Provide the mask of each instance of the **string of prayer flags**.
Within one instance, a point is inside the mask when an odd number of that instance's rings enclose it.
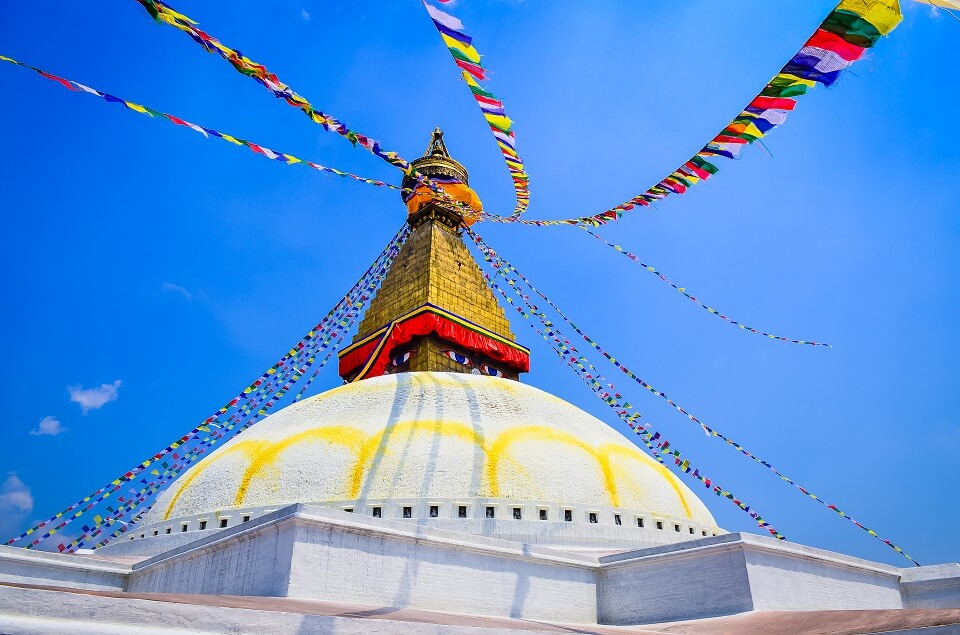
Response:
[[[482,87],[478,82],[487,80],[489,71],[484,67],[479,52],[474,48],[471,37],[464,32],[464,26],[459,19],[429,4],[423,0],[423,4],[437,30],[452,56],[494,136],[512,179],[515,190],[517,203],[513,212],[507,219],[517,219],[529,205],[529,178],[522,158],[517,154],[512,120],[506,115],[502,101]]]
[[[503,268],[515,274],[526,286],[540,297],[577,333],[593,348],[630,378],[649,391],[661,398],[692,422],[698,425],[709,436],[716,436],[752,460],[760,464],[805,495],[820,503],[828,509],[854,524],[916,564],[921,566],[901,549],[890,541],[882,538],[873,530],[866,527],[841,510],[835,505],[828,503],[783,474],[768,462],[747,451],[743,446],[708,425],[663,393],[632,372],[628,367],[611,355],[581,329],[548,297],[540,291],[520,272],[512,265],[497,254],[474,232],[467,228],[468,233],[486,258],[488,254],[492,260],[492,267]]]
[[[755,462],[759,463],[778,476],[782,480],[793,486],[805,495],[849,521],[867,533],[902,555],[918,567],[922,565],[906,553],[898,546],[880,536],[873,530],[865,526],[841,510],[836,506],[827,502],[782,473],[768,462],[756,456],[737,443],[712,428],[701,424],[704,430],[710,435],[718,437]]]
[[[349,322],[343,325],[344,329],[328,350],[325,357],[318,365],[310,377],[301,388],[293,400],[294,403],[300,400],[316,378],[321,370],[325,367],[346,335],[348,329],[353,323],[358,314],[354,314]],[[141,518],[154,505],[152,504],[139,512],[137,516],[119,526],[112,534],[96,544],[94,548],[99,548],[107,544],[121,534],[125,532]],[[185,461],[179,468],[170,472],[176,475],[188,466],[194,459],[199,457],[203,454],[203,450],[199,450],[194,457],[187,456]],[[259,411],[251,420],[243,425],[234,435],[238,434],[255,423],[262,415]],[[126,509],[116,510],[118,519],[137,506],[132,505]],[[385,276],[385,270],[376,276],[377,285]],[[97,530],[90,533],[90,538],[96,537],[100,532]],[[83,546],[83,542],[78,540],[74,548],[79,548]],[[315,361],[312,356],[307,362],[306,368]],[[282,394],[282,389],[274,395],[273,399]],[[144,491],[133,494],[139,497]],[[165,476],[166,472],[160,476]]]
[[[249,392],[245,389],[197,426],[127,472],[56,514],[7,541],[7,546],[28,537],[57,521],[62,521],[24,547],[30,549],[55,534],[71,522],[93,509],[128,483],[134,482],[153,464],[162,461],[168,454],[178,461],[178,449],[185,452],[184,446],[210,432],[210,425],[216,425],[221,416],[232,410],[236,414],[249,405]],[[294,367],[289,361],[300,355],[308,344],[322,342],[334,315],[345,305],[349,304],[355,294],[385,262],[391,263],[409,234],[409,226],[405,223],[374,263],[364,274],[351,291],[312,329],[277,362],[261,375],[260,380],[268,379],[273,375],[287,376]],[[215,440],[223,438],[224,432],[214,433]],[[266,408],[258,408],[257,414],[266,414]],[[128,502],[121,496],[117,501]],[[373,294],[367,293],[363,297],[368,298]],[[204,453],[206,449],[200,449],[198,453]],[[138,504],[143,501],[135,498]],[[249,386],[256,386],[256,381]]]
[[[640,260],[638,256],[624,249],[620,246],[609,242],[583,225],[578,226],[595,238],[638,264],[655,275],[661,280],[701,307],[717,317],[743,330],[766,337],[770,339],[799,344],[832,348],[830,344],[811,341],[793,339],[768,333],[754,328],[732,319],[715,309],[704,304],[697,298],[689,293],[685,287],[680,287],[665,277],[665,275],[652,266],[646,264]]]
[[[290,165],[302,165],[318,171],[354,180],[371,185],[399,190],[398,186],[346,172],[301,159],[289,154],[273,150],[261,145],[209,128],[192,123],[182,118],[139,104],[106,93],[72,80],[65,79],[43,70],[1,55],[0,60],[23,68],[32,70],[44,77],[59,84],[72,91],[88,93],[99,97],[108,103],[117,103],[132,111],[154,118],[165,120],[173,124],[191,129],[207,138],[218,138],[237,146],[246,147],[258,155]]]
[[[476,211],[446,195],[442,188],[430,179],[418,173],[408,162],[395,152],[385,150],[378,141],[349,128],[345,123],[317,109],[307,100],[298,94],[264,66],[252,60],[241,53],[224,45],[216,38],[198,28],[197,22],[178,12],[161,0],[136,0],[157,23],[166,24],[185,33],[206,51],[217,54],[226,61],[239,73],[253,79],[270,91],[273,95],[300,110],[312,121],[322,126],[324,130],[335,133],[348,140],[355,146],[359,145],[386,162],[398,168],[420,183],[429,187],[439,199],[468,216],[476,216]]]
[[[725,497],[754,519],[760,527],[781,541],[787,539],[747,504],[705,476],[674,446],[648,424],[641,425],[637,423],[641,416],[632,405],[626,402],[621,403],[622,396],[616,391],[616,387],[599,373],[596,369],[573,345],[560,330],[520,289],[519,283],[505,274],[507,270],[516,271],[484,244],[481,238],[467,228],[487,262],[495,271],[493,280],[486,272],[481,272],[488,285],[497,292],[524,317],[527,322],[551,347],[565,365],[571,368],[579,378],[587,384],[601,400],[613,409],[617,416],[639,435],[658,462],[665,465],[662,454],[670,455],[678,469],[699,481],[719,496]],[[527,308],[527,312],[517,305],[494,280],[501,275]],[[537,317],[543,326],[543,330],[529,319],[531,314]]]
[[[256,423],[309,369],[318,354],[327,349],[327,354],[293,400],[298,401],[321,370],[327,363],[360,313],[361,309],[385,277],[392,261],[399,252],[400,243],[395,243],[377,259],[383,262],[376,271],[369,270],[348,295],[350,299],[340,313],[333,316],[329,323],[335,326],[333,331],[321,341],[317,339],[313,348],[309,350],[307,359],[302,367],[288,371],[288,375],[272,384],[273,378],[257,390],[258,402],[241,412],[234,413],[226,422],[223,432],[212,435],[186,455],[182,457],[183,461],[158,474],[161,478],[137,492],[130,491],[131,501],[119,510],[114,510],[113,518],[117,520],[136,507],[168,481],[174,478],[226,434],[236,425],[243,424],[232,434],[235,436]],[[82,547],[88,535],[80,537],[69,545],[64,545],[64,549],[71,550]],[[121,528],[96,546],[101,546],[126,529]],[[266,395],[282,382],[286,382],[267,400]],[[95,538],[101,531],[95,530],[88,534],[89,538]],[[242,420],[254,411],[254,415],[247,423]],[[266,400],[262,409],[258,407]],[[259,379],[253,385],[261,384]],[[341,319],[345,312],[346,319]]]
[[[626,212],[639,207],[647,207],[673,194],[684,194],[690,187],[711,177],[718,172],[714,157],[738,158],[744,146],[759,141],[774,128],[784,123],[789,113],[796,108],[796,99],[818,83],[828,86],[833,85],[844,70],[862,57],[866,49],[873,47],[881,37],[893,31],[902,19],[898,0],[842,0],[800,50],[741,112],[717,135],[689,160],[648,190],[606,211],[587,217],[565,219],[517,222],[539,225],[582,224],[597,226],[617,220]]]
[[[347,308],[346,319],[338,319],[339,314],[329,315],[326,324],[335,326],[331,336],[323,339],[313,338],[306,363],[297,368],[289,364],[256,392],[262,405],[265,392],[271,391],[282,382],[286,383],[261,407],[255,404],[235,413],[228,419],[223,431],[210,436],[186,455],[182,457],[183,461],[165,470],[161,478],[149,483],[142,479],[146,487],[136,492],[131,489],[129,502],[103,522],[95,523],[93,531],[87,531],[68,545],[59,545],[60,550],[72,551],[83,546],[85,541],[100,534],[103,525],[120,518],[137,507],[160,489],[166,482],[171,481],[185,468],[220,441],[238,422],[242,424],[233,434],[237,435],[254,424],[269,411],[298,380],[302,378],[318,353],[323,351],[342,327],[339,337],[324,359],[317,371],[327,363],[336,347],[360,313],[361,309],[385,277],[404,240],[409,233],[409,228],[404,227],[337,307]],[[289,351],[288,356],[295,355],[303,350],[302,342]],[[253,411],[257,413],[244,424],[243,420]],[[315,327],[308,335],[312,336],[319,329]],[[250,386],[260,385],[259,379]],[[241,393],[249,393],[249,388]]]
[[[361,312],[362,308],[371,297],[386,275],[403,242],[409,234],[409,227],[404,227],[340,303],[338,313],[328,316],[325,322],[334,329],[324,339],[314,338],[306,353],[307,359],[298,367],[288,364],[281,372],[274,375],[263,385],[259,379],[250,386],[258,386],[254,403],[231,415],[221,431],[211,435],[181,458],[181,462],[168,467],[158,479],[152,482],[140,481],[147,486],[138,491],[130,490],[130,501],[119,510],[114,510],[109,519],[95,525],[96,529],[86,532],[68,545],[60,545],[61,550],[72,551],[83,546],[86,540],[94,538],[100,534],[104,525],[120,518],[137,507],[173,479],[184,469],[220,441],[235,426],[240,426],[231,433],[236,436],[254,424],[274,406],[294,384],[302,378],[320,353],[327,349],[327,354],[306,384],[300,390],[297,399],[302,396],[308,386],[330,359],[333,353]],[[299,354],[305,349],[298,343],[287,355]],[[120,528],[105,540],[110,540],[126,529]],[[264,404],[267,394],[283,384]],[[253,417],[248,421],[242,421],[254,411]],[[240,394],[250,393],[249,387]]]
[[[123,516],[137,507],[162,488],[167,482],[171,481],[186,467],[194,460],[201,457],[208,449],[212,449],[226,434],[221,432],[212,435],[205,440],[199,448],[194,449],[183,463],[179,463],[165,470],[163,474],[155,473],[159,478],[147,483],[145,479],[141,481],[146,486],[138,491],[131,491],[130,500],[105,519],[95,515],[93,527],[87,526],[82,527],[84,533],[68,544],[59,544],[58,549],[62,552],[71,552],[84,546],[87,540],[95,538],[101,533],[104,526],[109,526],[122,521]],[[297,373],[290,373],[284,386],[275,393],[274,398],[279,398],[289,386],[296,382],[298,378]],[[258,420],[262,415],[258,412],[251,421],[235,432],[238,434]],[[312,364],[313,357],[309,360]]]

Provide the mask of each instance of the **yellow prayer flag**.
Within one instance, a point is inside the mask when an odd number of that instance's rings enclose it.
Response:
[[[181,20],[191,24],[197,24],[197,22],[165,5],[162,7],[158,7],[161,14],[169,14],[174,17]]]
[[[480,64],[480,55],[472,45],[468,45],[446,35],[441,33],[441,36],[445,44],[450,48],[458,50],[466,56],[468,60],[476,64]]]
[[[755,124],[751,122],[745,126],[744,132],[758,138],[764,137],[765,135]]]
[[[465,81],[470,85],[475,87],[482,88],[478,82],[474,79],[472,75],[471,75],[464,70],[461,74]]]
[[[495,125],[500,128],[509,130],[513,122],[508,117],[500,115],[495,115],[487,113],[484,113],[484,116],[487,121]]]
[[[141,113],[146,114],[152,116],[144,107],[129,101],[124,101],[125,105],[131,109]]]
[[[242,142],[235,138],[229,135],[221,133],[221,137],[226,140],[236,145],[244,145]]]
[[[500,148],[502,153],[509,155],[515,159],[519,160],[519,156],[517,154],[513,149],[499,141],[498,140],[498,145]]]
[[[804,79],[795,75],[786,73],[780,73],[773,79],[785,79],[789,81],[791,85],[804,85],[808,87],[814,87],[817,83],[813,80]]]
[[[843,0],[836,9],[850,11],[859,15],[865,20],[877,28],[880,33],[884,35],[888,34],[903,20],[898,0]]]

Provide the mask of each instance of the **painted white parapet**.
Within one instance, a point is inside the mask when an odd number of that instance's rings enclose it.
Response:
[[[67,556],[46,552],[6,546],[0,546],[0,582],[45,584],[82,589],[101,590],[121,590],[131,569],[130,564],[122,564],[84,556]]]
[[[904,604],[904,608],[925,608],[960,607],[960,564],[956,563],[927,566],[910,569],[903,569],[901,577],[901,587]]]
[[[606,550],[643,548],[727,533],[716,526],[693,522],[689,519],[600,505],[564,504],[509,499],[469,498],[430,499],[350,500],[304,504],[354,513],[372,518],[387,519],[530,544]],[[210,533],[243,524],[275,511],[277,507],[253,507],[207,512],[135,527],[97,551],[106,555],[153,555],[198,539],[197,532]]]
[[[0,549],[0,581],[92,588],[122,583],[129,592],[288,597],[367,605],[586,624],[632,624],[703,618],[755,610],[960,608],[960,564],[903,569],[760,536],[732,533],[606,555],[574,548],[548,547],[458,531],[420,521],[384,518],[296,504],[222,530],[193,532],[196,539],[130,566],[102,562],[86,556],[28,553],[12,548]],[[627,527],[586,524],[581,529],[627,531]],[[494,521],[496,525],[512,523],[538,525],[537,521]],[[458,519],[437,519],[436,523],[458,523]]]
[[[263,517],[246,528],[240,526],[134,565],[126,589],[138,592],[167,592],[281,596],[459,612],[467,614],[521,617],[527,619],[554,619],[561,614],[569,621],[587,623],[596,622],[595,558],[479,536],[468,535],[391,520],[378,520],[340,511],[297,505]]]
[[[904,607],[900,589],[902,569],[762,536],[735,533],[703,540],[600,557],[601,570],[598,593],[600,619],[605,624],[630,624],[703,618],[756,610],[898,609]],[[657,580],[656,585],[640,584],[644,580]],[[959,594],[952,606],[960,606]]]

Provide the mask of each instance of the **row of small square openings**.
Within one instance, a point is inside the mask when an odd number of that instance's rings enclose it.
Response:
[[[220,517],[218,520],[218,528],[228,528],[229,524],[229,517]],[[208,529],[208,520],[199,520],[197,523],[197,530],[202,531]],[[180,532],[185,533],[189,531],[191,522],[183,522],[180,526]],[[248,514],[241,517],[241,522],[245,523],[250,521],[251,515]],[[173,530],[173,526],[169,526],[163,529],[165,535],[171,534]],[[152,531],[152,536],[157,536],[161,533],[159,528]],[[145,538],[147,533],[141,533],[138,538]],[[133,535],[128,540],[134,540],[137,536]]]
[[[401,511],[401,519],[413,519],[413,506],[402,506]],[[484,506],[484,517],[488,519],[495,519],[497,508],[493,506]],[[512,519],[523,520],[523,507],[511,507]],[[468,518],[468,506],[460,504],[457,508],[457,518]],[[428,518],[439,518],[439,505],[430,505],[428,509]],[[538,508],[538,520],[549,521],[549,510],[545,508]],[[372,516],[376,518],[383,518],[382,506],[373,506],[371,510]],[[572,522],[574,510],[570,509],[563,509],[563,521]],[[587,512],[587,521],[592,524],[598,524],[598,512]],[[614,525],[623,525],[621,514],[614,514]],[[636,523],[639,528],[645,528],[644,518],[636,516]],[[655,529],[664,530],[664,522],[657,520]],[[693,535],[697,532],[694,527],[688,527],[689,534]],[[681,525],[674,523],[675,532],[681,532]],[[706,530],[701,530],[701,536],[711,535]],[[349,512],[355,511],[351,506],[343,510]],[[717,536],[714,531],[712,536]]]
[[[497,506],[484,506],[484,519],[496,519]],[[413,506],[401,506],[401,519],[413,519]],[[523,507],[513,507],[509,509],[513,520],[523,520]],[[439,518],[440,505],[429,505],[428,510],[428,518]],[[563,521],[571,523],[574,519],[574,509],[562,509]],[[550,520],[548,508],[537,508],[537,518],[542,521]],[[457,505],[457,518],[468,518],[468,505]],[[371,509],[371,515],[376,518],[383,518],[383,507],[374,505]],[[598,524],[598,512],[586,512],[586,520],[592,524]],[[219,528],[227,528],[229,524],[229,517],[219,517]],[[645,518],[637,516],[635,520],[637,528],[645,528]],[[198,530],[207,530],[208,520],[198,520]],[[614,525],[623,525],[621,514],[614,514]],[[655,520],[655,526],[656,530],[664,530],[664,520]],[[189,529],[190,522],[182,522],[180,531],[186,533]],[[682,525],[673,522],[673,530],[678,533],[682,533]],[[717,536],[716,532],[709,533],[705,530],[700,530],[701,536]],[[251,519],[251,515],[242,515],[241,522],[246,523]],[[689,535],[695,535],[696,531],[694,527],[687,527]],[[164,534],[172,534],[172,527],[165,527]],[[152,536],[158,536],[160,530],[156,529],[152,531]],[[346,507],[343,511],[354,512],[354,507]],[[144,538],[147,534],[141,533],[139,537]],[[129,540],[136,539],[132,535]]]

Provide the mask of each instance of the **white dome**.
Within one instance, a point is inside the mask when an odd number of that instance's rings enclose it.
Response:
[[[348,384],[282,409],[232,440],[186,472],[163,493],[143,523],[152,524],[171,519],[232,509],[275,507],[298,502],[500,499],[623,509],[681,519],[703,526],[716,527],[715,520],[700,500],[679,479],[606,424],[561,399],[530,386],[505,379],[454,373],[420,372],[383,376]]]

